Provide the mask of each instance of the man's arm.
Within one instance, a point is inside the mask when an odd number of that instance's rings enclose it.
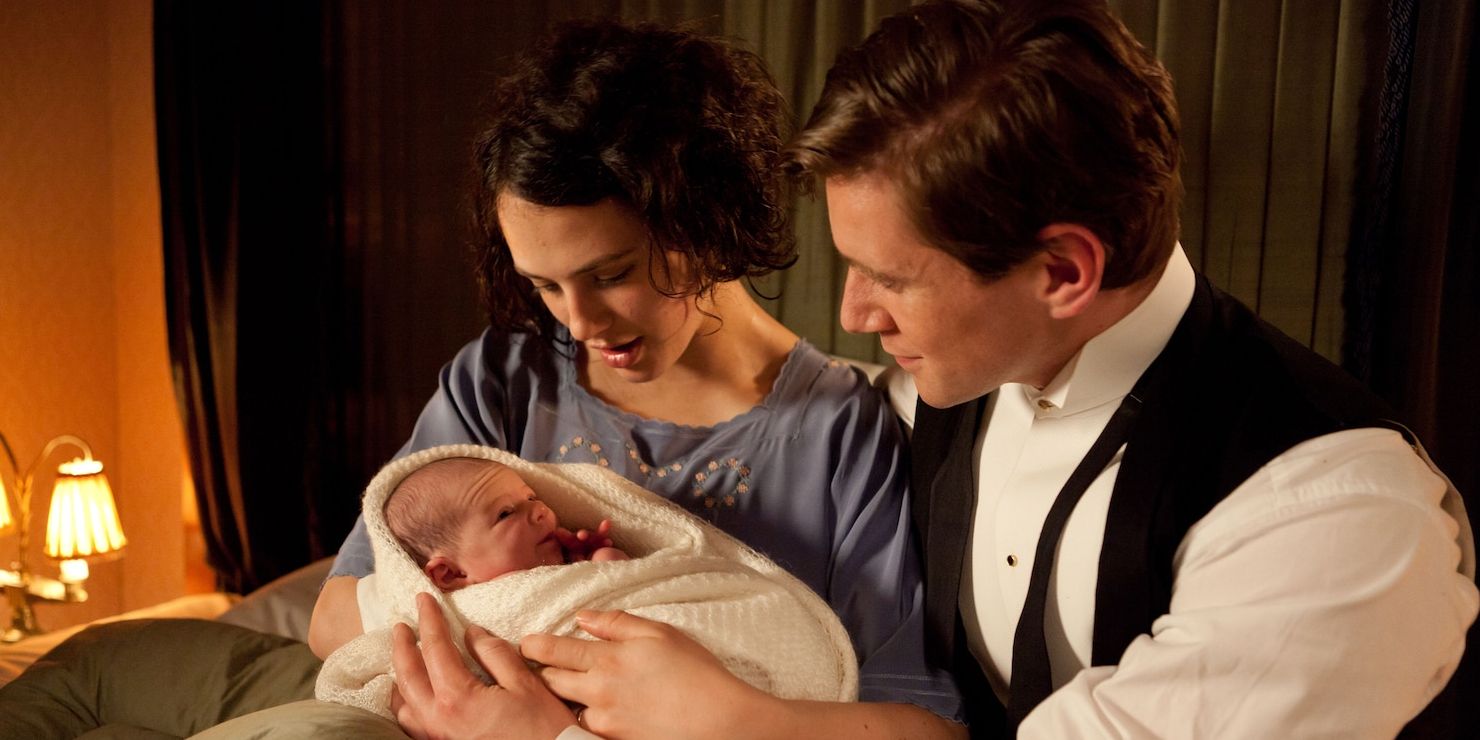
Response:
[[[1392,737],[1438,693],[1455,669],[1479,601],[1472,578],[1458,571],[1457,524],[1439,505],[1447,487],[1393,432],[1365,429],[1329,435],[1299,445],[1258,472],[1187,533],[1176,561],[1176,584],[1169,611],[1127,649],[1117,666],[1087,668],[1043,702],[1020,726],[1019,738],[1090,736],[1272,737],[1293,734],[1344,737]]]

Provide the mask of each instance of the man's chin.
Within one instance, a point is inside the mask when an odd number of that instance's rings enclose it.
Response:
[[[938,409],[944,409],[964,403],[986,394],[986,392],[974,392],[970,390],[957,387],[947,387],[934,382],[929,378],[916,375],[914,379],[917,393],[920,400],[932,407]]]

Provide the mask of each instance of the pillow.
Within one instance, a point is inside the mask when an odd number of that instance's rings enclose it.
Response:
[[[333,558],[324,558],[285,575],[254,591],[218,617],[219,621],[289,638],[306,643],[310,618],[322,584],[329,571]]]
[[[17,679],[0,689],[0,738],[78,737],[92,731],[94,737],[184,737],[256,710],[310,697],[321,664],[301,642],[213,621],[190,619],[150,619],[116,622],[85,629],[46,654]]]

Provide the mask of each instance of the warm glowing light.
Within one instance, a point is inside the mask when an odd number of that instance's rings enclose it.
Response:
[[[100,463],[94,460],[75,460],[59,467],[48,516],[45,555],[57,559],[71,559],[116,553],[126,545],[126,539],[122,533],[112,493]]]
[[[14,525],[14,520],[11,513],[8,499],[9,497],[3,479],[0,479],[0,532],[6,531]]]
[[[103,468],[101,462],[93,459],[74,458],[72,461],[58,465],[58,471],[61,475],[70,476],[85,476],[98,474],[102,472]]]
[[[89,567],[86,561],[81,559],[72,559],[59,562],[60,576],[59,580],[65,583],[80,583],[85,581],[89,577],[90,573]]]

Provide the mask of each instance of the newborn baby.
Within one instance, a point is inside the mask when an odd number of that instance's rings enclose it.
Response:
[[[857,696],[858,676],[851,640],[826,602],[775,563],[672,503],[605,468],[594,465],[534,463],[503,450],[471,445],[450,445],[416,452],[387,464],[367,486],[362,508],[375,555],[376,573],[359,581],[359,602],[364,633],[329,655],[317,677],[316,698],[352,705],[390,718],[392,623],[416,624],[418,592],[431,593],[448,619],[455,646],[462,648],[464,630],[471,623],[512,642],[532,633],[587,637],[575,617],[583,609],[620,610],[677,627],[715,654],[725,668],[758,689],[786,698],[848,702]],[[616,532],[623,549],[613,548],[612,533]]]
[[[571,531],[560,526],[556,515],[513,469],[492,460],[452,457],[430,462],[408,475],[393,491],[384,508],[386,523],[397,540],[438,589],[447,592],[538,566],[583,561],[627,560],[627,554],[611,545],[609,520],[603,520],[595,530]]]

